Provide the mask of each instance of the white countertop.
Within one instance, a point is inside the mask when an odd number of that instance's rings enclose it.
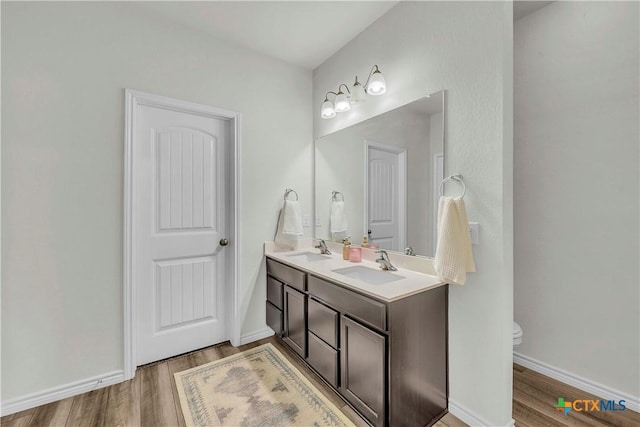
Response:
[[[347,288],[353,289],[359,292],[385,302],[391,302],[447,284],[434,276],[406,269],[400,268],[396,271],[388,273],[404,277],[402,279],[379,285],[370,284],[332,271],[341,268],[357,266],[361,266],[379,270],[379,265],[375,262],[363,260],[357,263],[343,260],[341,250],[338,255],[335,250],[328,260],[306,262],[301,260],[293,260],[289,256],[308,252],[319,253],[319,250],[312,247],[298,249],[291,251],[280,251],[275,249],[270,245],[265,245],[265,255],[282,263],[317,276],[340,284]]]

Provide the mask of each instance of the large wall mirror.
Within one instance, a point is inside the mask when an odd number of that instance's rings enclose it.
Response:
[[[435,253],[437,208],[440,184],[444,174],[444,114],[445,92],[441,91],[315,140],[315,174],[316,238],[339,242],[349,235],[353,244],[358,246],[366,235],[370,244],[386,250],[432,257]]]

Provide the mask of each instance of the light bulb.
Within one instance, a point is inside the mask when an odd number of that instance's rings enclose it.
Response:
[[[347,97],[344,93],[340,91],[337,96],[335,100],[335,112],[345,112],[351,109],[351,105]]]
[[[384,77],[381,72],[377,69],[372,75],[369,83],[367,87],[367,94],[376,96],[384,94],[386,91],[386,83]]]
[[[321,117],[325,119],[329,119],[335,117],[336,115],[333,104],[327,99],[326,98],[322,105],[321,110]]]

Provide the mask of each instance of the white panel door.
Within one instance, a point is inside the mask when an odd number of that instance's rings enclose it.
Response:
[[[367,214],[368,231],[370,243],[376,244],[382,249],[397,251],[403,251],[406,238],[405,233],[405,222],[404,218],[406,214],[404,189],[406,185],[406,180],[404,162],[404,153],[378,146],[368,145],[367,154],[367,197],[368,201]]]
[[[133,253],[134,277],[136,285],[137,365],[143,364],[211,345],[228,339],[225,321],[225,250],[220,241],[227,237],[226,203],[227,199],[226,151],[230,135],[230,124],[228,120],[208,117],[151,106],[140,105],[136,109],[137,118],[133,151],[134,217]]]

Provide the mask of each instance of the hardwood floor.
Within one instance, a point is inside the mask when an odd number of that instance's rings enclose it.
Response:
[[[571,411],[566,416],[554,408],[560,396],[566,401],[586,399],[591,400],[599,400],[595,396],[518,365],[514,365],[513,374],[513,416],[518,427],[559,426],[587,426],[600,427],[604,426],[627,427],[640,427],[640,414],[629,409],[620,412],[604,411],[583,412]]]
[[[185,426],[173,377],[174,373],[210,362],[268,342],[277,347],[300,371],[359,427],[367,425],[349,406],[308,368],[301,364],[293,353],[276,339],[268,338],[237,348],[225,343],[138,368],[135,379],[0,418],[0,425],[4,427],[67,426],[71,427],[82,426]],[[580,412],[572,411],[566,416],[553,408],[559,397],[564,397],[566,401],[597,398],[586,393],[514,364],[514,388],[513,413],[517,427],[568,426],[599,426],[640,427],[640,414],[627,410],[623,412]],[[468,426],[450,413],[436,423],[433,427],[463,427]]]

